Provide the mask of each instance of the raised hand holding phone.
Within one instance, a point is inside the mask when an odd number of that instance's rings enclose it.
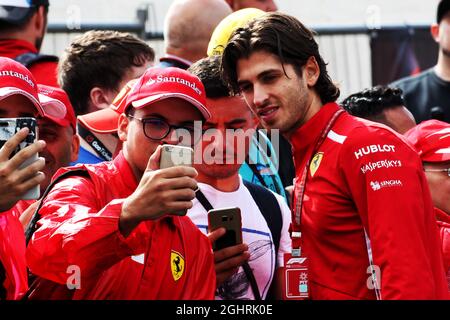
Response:
[[[214,249],[214,257],[216,276],[216,285],[219,286],[232,275],[237,272],[240,266],[250,258],[247,244],[242,243],[242,228],[240,210],[239,208],[223,208],[221,209],[213,209],[208,212],[208,237]]]
[[[235,207],[233,208],[229,208],[213,209],[208,211],[208,229],[211,231],[223,227],[226,231],[224,235],[216,240],[212,245],[214,251],[223,249],[228,247],[237,245],[242,243],[242,230],[241,213],[239,208]]]
[[[43,151],[45,147],[45,141],[36,141],[37,135],[35,129],[35,125],[29,128],[25,126],[21,128],[22,124],[32,123],[33,121],[16,121],[20,119],[32,119],[35,124],[35,119],[29,118],[17,118],[11,119],[0,119],[0,195],[0,212],[8,210],[15,205],[17,201],[22,199],[27,200],[39,198],[40,192],[39,184],[46,178],[41,171],[45,165],[45,159],[38,157],[38,153]]]
[[[161,169],[159,168],[164,146],[159,146],[150,158],[147,165],[147,169],[144,173],[136,189],[123,203],[120,221],[120,229],[123,235],[127,236],[141,221],[157,219],[167,214],[180,215],[185,215],[188,209],[192,208],[192,201],[195,197],[195,191],[197,188],[197,183],[195,179],[197,172],[194,168],[186,166],[177,166]]]

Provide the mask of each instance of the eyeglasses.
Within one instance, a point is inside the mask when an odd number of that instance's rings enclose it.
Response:
[[[139,121],[143,123],[143,130],[146,137],[152,140],[159,141],[167,137],[172,130],[173,129],[177,139],[180,145],[193,146],[201,139],[203,131],[201,126],[178,126],[172,125],[160,118],[138,118],[130,115],[126,115],[129,117]]]
[[[427,169],[429,168],[423,170],[426,172],[447,172],[447,174],[450,178],[450,168],[442,169]]]

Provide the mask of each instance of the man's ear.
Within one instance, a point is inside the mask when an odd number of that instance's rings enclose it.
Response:
[[[311,56],[303,67],[303,78],[308,86],[308,87],[312,87],[315,86],[320,75],[320,69],[318,64],[317,61],[314,56]]]
[[[430,30],[431,35],[435,41],[435,42],[439,43],[439,25],[436,23],[435,23],[431,25]]]
[[[34,27],[33,29],[37,31],[38,36],[42,36],[45,32],[47,26],[46,25],[46,16],[45,7],[43,6],[39,6],[37,10],[33,16],[32,21]]]
[[[80,136],[79,138],[78,134],[74,134],[72,138],[71,149],[71,162],[75,162],[78,158],[79,154],[80,140]]]
[[[122,113],[119,118],[118,123],[118,136],[120,140],[120,141],[124,142],[127,141],[127,138],[129,126],[130,121],[126,115]]]
[[[108,108],[111,103],[113,98],[113,94],[104,89],[97,87],[95,87],[91,89],[90,93],[90,97],[91,105],[93,108],[90,112]]]

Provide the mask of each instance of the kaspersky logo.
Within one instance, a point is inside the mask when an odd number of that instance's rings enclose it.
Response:
[[[181,84],[182,84],[194,90],[197,94],[201,95],[202,91],[196,86],[196,84],[185,79],[178,77],[165,77],[161,75],[158,75],[156,79],[152,78],[151,78],[147,81],[146,85],[154,85],[155,83],[170,82]]]

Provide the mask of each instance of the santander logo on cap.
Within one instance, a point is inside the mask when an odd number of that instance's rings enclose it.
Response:
[[[4,70],[0,71],[0,76],[7,76],[14,77],[20,79],[24,81],[33,88],[35,87],[35,84],[33,80],[28,77],[28,75],[25,75],[16,71],[10,70]]]
[[[204,87],[199,78],[185,70],[173,67],[165,68],[154,67],[147,70],[138,80],[133,86],[126,99],[126,105],[129,106],[130,104],[137,109],[149,106],[154,103],[169,98],[178,98],[186,101],[198,109],[202,114],[205,119],[210,119],[210,114],[206,107],[206,96]]]
[[[202,95],[202,91],[198,88],[196,84],[186,79],[185,79],[178,77],[170,76],[172,77],[167,77],[162,75],[158,75],[155,80],[154,78],[150,77],[146,84],[150,86],[155,84],[158,83],[171,82],[181,84],[186,86],[194,90],[197,94]]]

